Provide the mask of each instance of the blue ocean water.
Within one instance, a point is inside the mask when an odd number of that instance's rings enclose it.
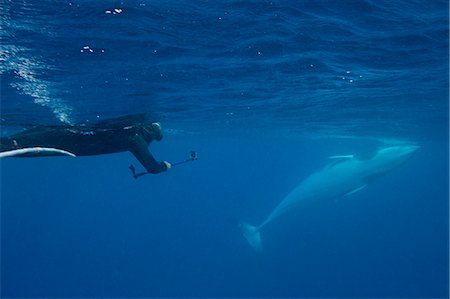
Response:
[[[449,296],[448,87],[449,78],[448,40],[448,1],[158,1],[60,1],[0,0],[1,34],[0,58],[1,86],[1,134],[8,135],[32,124],[86,124],[128,114],[149,113],[163,123],[165,139],[150,146],[155,157],[173,162],[186,158],[190,150],[198,150],[199,160],[174,167],[166,173],[133,180],[126,166],[137,163],[130,153],[75,158],[1,159],[1,297],[323,297],[410,297],[443,298]],[[349,198],[321,202],[306,209],[293,211],[262,230],[263,252],[257,253],[249,246],[236,224],[243,221],[258,225],[298,183],[330,162],[328,156],[372,152],[380,146],[400,142],[419,144],[421,149],[406,163]]]

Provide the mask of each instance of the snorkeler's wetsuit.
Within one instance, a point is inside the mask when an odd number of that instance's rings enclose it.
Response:
[[[35,147],[43,147],[61,149],[72,153],[78,156],[84,156],[114,153],[129,151],[135,156],[148,172],[153,173],[159,173],[167,170],[166,163],[156,161],[148,149],[149,144],[154,140],[161,140],[162,136],[161,131],[154,130],[151,124],[142,122],[127,123],[127,120],[136,120],[136,116],[131,116],[103,122],[93,126],[85,126],[81,125],[73,126],[69,125],[57,126],[37,126],[14,135],[0,138],[0,152],[22,148]],[[28,157],[32,157],[37,155],[29,154]]]

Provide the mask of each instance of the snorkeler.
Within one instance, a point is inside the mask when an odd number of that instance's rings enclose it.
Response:
[[[159,122],[149,122],[143,114],[138,114],[121,117],[101,122],[92,126],[78,125],[44,126],[36,126],[19,133],[6,137],[1,137],[0,142],[0,154],[3,153],[3,156],[34,157],[61,155],[68,155],[85,156],[106,154],[130,151],[137,159],[147,171],[139,175],[149,173],[156,174],[167,170],[171,168],[171,163],[164,161],[158,161],[153,157],[148,148],[149,144],[155,140],[159,141],[163,138],[161,126]],[[137,178],[134,172],[133,166],[133,176]]]

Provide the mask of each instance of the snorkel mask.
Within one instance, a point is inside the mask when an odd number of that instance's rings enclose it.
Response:
[[[158,122],[154,122],[144,127],[144,130],[148,135],[153,136],[158,141],[162,140],[163,135],[162,134],[162,128],[160,123]],[[151,132],[148,131],[151,130]]]
[[[151,128],[155,135],[155,139],[158,141],[160,141],[162,138],[162,130],[161,123],[157,122],[155,122],[151,124]]]

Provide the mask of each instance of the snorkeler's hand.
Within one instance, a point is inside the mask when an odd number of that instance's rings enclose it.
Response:
[[[167,162],[168,161],[163,161],[163,162],[166,166],[166,170],[168,170],[172,167],[171,163]]]

